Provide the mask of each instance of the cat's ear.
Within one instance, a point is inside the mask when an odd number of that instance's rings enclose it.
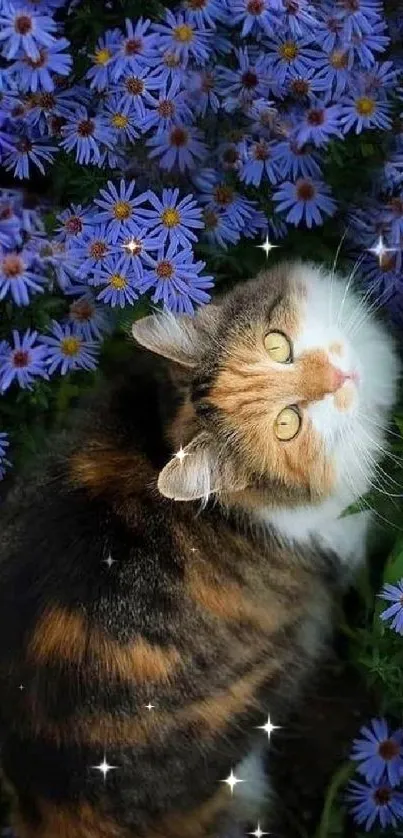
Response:
[[[165,497],[179,501],[188,501],[200,499],[206,499],[212,494],[222,491],[238,491],[246,486],[236,478],[230,459],[220,460],[212,435],[204,431],[199,434],[183,449],[179,451],[160,473],[158,481],[158,489]]]
[[[166,311],[140,319],[133,324],[132,333],[137,342],[151,351],[170,359],[183,366],[191,368],[196,365],[201,353],[203,344],[203,332],[212,328],[218,315],[218,306],[211,304],[200,309],[194,318],[188,315],[175,315]]]
[[[135,322],[132,327],[132,333],[137,342],[151,351],[170,359],[183,366],[194,367],[197,361],[200,347],[197,332],[193,318],[187,315],[175,316],[167,311],[162,313],[145,317]]]

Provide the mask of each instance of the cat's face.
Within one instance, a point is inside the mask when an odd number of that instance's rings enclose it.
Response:
[[[276,505],[324,500],[345,484],[346,491],[353,480],[355,494],[367,490],[374,459],[378,460],[383,437],[381,429],[395,398],[397,364],[392,344],[384,328],[372,317],[369,306],[352,293],[346,281],[319,271],[311,265],[286,264],[264,273],[225,296],[219,305],[208,306],[195,318],[149,317],[134,326],[135,337],[143,344],[189,368],[189,397],[176,423],[176,439],[180,454],[161,472],[159,488],[167,496],[185,500],[205,497],[213,493],[242,497],[242,504],[270,503]]]

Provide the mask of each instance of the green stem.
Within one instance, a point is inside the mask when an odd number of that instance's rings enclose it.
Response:
[[[340,789],[345,786],[347,782],[355,773],[356,767],[350,760],[346,763],[343,763],[339,770],[333,776],[326,793],[325,802],[319,826],[315,838],[330,838],[329,833],[329,828],[332,809],[336,797]]]

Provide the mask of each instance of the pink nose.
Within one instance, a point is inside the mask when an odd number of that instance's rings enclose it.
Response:
[[[334,391],[338,390],[349,380],[353,381],[358,384],[358,374],[355,372],[349,373],[345,373],[339,369],[334,367],[332,375]]]

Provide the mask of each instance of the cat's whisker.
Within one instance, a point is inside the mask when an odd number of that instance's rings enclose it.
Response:
[[[361,255],[357,260],[353,267],[346,285],[342,300],[340,306],[337,318],[337,324],[339,327],[344,308],[345,303],[347,296],[349,290],[357,272],[361,263],[362,263],[364,257]]]
[[[361,431],[375,448],[380,451],[384,457],[389,459],[396,463],[400,468],[403,464],[403,457],[398,457],[387,449],[382,446],[380,442],[372,438],[370,434],[365,430],[365,427],[361,426]],[[362,414],[357,414],[362,417],[364,422],[366,417]]]
[[[360,412],[359,411],[358,415],[377,428],[380,429],[383,434],[387,434],[393,436],[397,439],[403,444],[403,435],[391,430],[391,428],[386,425],[381,425],[383,424],[377,422],[371,417],[367,416]],[[403,457],[402,460],[403,463]]]
[[[329,327],[333,324],[334,319],[333,310],[333,292],[335,275],[338,261],[341,250],[348,231],[348,227],[346,227],[338,245],[330,275],[329,303],[328,313]]]
[[[343,325],[347,332],[351,332],[351,331],[356,325],[357,320],[360,320],[363,314],[367,315],[372,305],[368,306],[367,303],[373,294],[372,290],[368,290],[364,295],[358,297],[358,304],[354,309],[350,317]]]
[[[401,485],[388,476],[376,461],[368,450],[361,444],[356,442],[356,448],[368,468],[370,475],[372,471],[371,482],[372,486],[380,493],[390,498],[399,498],[403,497],[403,493],[395,493],[387,491],[385,487],[387,484],[381,482],[375,479],[375,475],[385,475],[388,481],[389,479],[397,485]],[[364,472],[360,465],[360,469],[364,475]]]
[[[358,505],[363,504],[365,509],[368,509],[372,514],[389,527],[393,528],[402,533],[403,529],[399,527],[393,522],[384,516],[376,509],[372,506],[364,496],[361,496],[356,502]],[[357,464],[359,470],[364,474],[364,473],[357,457],[357,448],[351,444],[348,444],[349,452],[351,455],[351,460]],[[350,475],[346,475],[348,484],[355,495],[356,489]]]

